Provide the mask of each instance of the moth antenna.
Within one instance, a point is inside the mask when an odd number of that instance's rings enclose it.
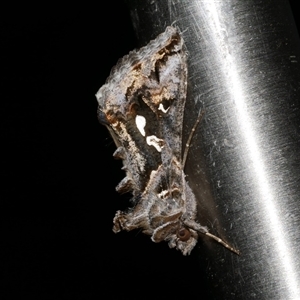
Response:
[[[176,20],[172,22],[171,27],[176,27],[174,25],[178,22]]]
[[[182,165],[183,169],[184,169],[188,153],[190,146],[191,141],[198,125],[203,117],[204,111],[200,110],[199,114],[195,123],[189,135],[188,140],[187,140],[185,149],[182,161]]]
[[[224,246],[224,247],[228,249],[234,253],[238,255],[240,255],[240,251],[232,247],[228,244],[218,237],[208,232],[206,232],[205,235],[206,235],[213,239]]]

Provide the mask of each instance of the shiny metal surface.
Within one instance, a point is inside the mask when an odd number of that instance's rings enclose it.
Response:
[[[240,258],[207,241],[210,247],[202,247],[199,253],[199,261],[206,265],[207,289],[211,299],[300,299],[300,119],[300,103],[299,41],[287,3],[283,1],[199,1],[157,1],[129,1],[134,26],[142,45],[164,30],[167,25],[174,24],[180,28],[187,46],[189,70],[189,89],[184,128],[186,137],[200,109],[204,109],[205,113],[194,140],[189,154],[186,171],[190,183],[197,196],[201,210],[200,219],[214,232],[230,242],[242,252]]]

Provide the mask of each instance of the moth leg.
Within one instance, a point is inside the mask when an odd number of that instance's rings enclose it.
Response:
[[[196,222],[192,220],[188,220],[187,219],[183,220],[184,225],[196,231],[197,232],[204,234],[207,234],[209,231],[207,227],[205,226],[203,226]]]
[[[235,253],[239,255],[240,255],[240,251],[234,248],[220,238],[210,233],[209,232],[207,228],[208,227],[203,226],[198,223],[197,223],[194,221],[189,221],[185,220],[184,224],[189,227],[200,233],[204,234],[209,237],[213,239],[222,245],[226,248]]]
[[[213,239],[222,245],[226,248],[238,255],[240,255],[240,251],[232,247],[224,241],[218,237],[214,235],[209,233],[208,231],[206,234],[206,235]]]

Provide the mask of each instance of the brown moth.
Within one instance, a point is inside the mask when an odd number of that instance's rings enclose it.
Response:
[[[98,111],[99,121],[107,127],[117,146],[114,157],[123,160],[126,177],[120,182],[116,188],[119,193],[132,192],[134,206],[125,212],[117,211],[113,221],[113,231],[116,233],[122,230],[128,231],[139,228],[155,242],[167,241],[171,248],[175,247],[185,255],[189,254],[196,244],[199,235],[207,235],[235,253],[239,252],[231,247],[221,239],[209,233],[207,228],[196,221],[197,206],[195,196],[188,184],[184,171],[185,158],[187,153],[182,154],[182,126],[187,87],[187,66],[183,40],[178,30],[173,27],[167,27],[165,31],[143,48],[131,52],[120,60],[112,70],[106,82],[100,89],[96,95],[99,104]]]

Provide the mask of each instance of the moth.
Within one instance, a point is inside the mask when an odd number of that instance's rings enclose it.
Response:
[[[133,207],[125,211],[117,211],[113,221],[113,230],[116,234],[122,230],[130,231],[134,229],[141,229],[145,234],[150,235],[153,242],[167,241],[170,248],[177,248],[185,255],[189,254],[196,244],[199,236],[204,235],[209,236],[233,252],[238,253],[238,251],[219,238],[211,234],[206,227],[196,221],[197,208],[195,196],[188,183],[184,171],[184,165],[188,146],[183,155],[182,146],[182,128],[187,89],[187,63],[184,42],[178,29],[174,27],[168,26],[165,31],[143,48],[133,51],[118,61],[117,65],[113,68],[105,83],[96,94],[98,105],[98,120],[107,127],[116,145],[117,149],[113,155],[116,159],[122,159],[126,176],[117,186],[116,190],[120,193],[132,192]]]

